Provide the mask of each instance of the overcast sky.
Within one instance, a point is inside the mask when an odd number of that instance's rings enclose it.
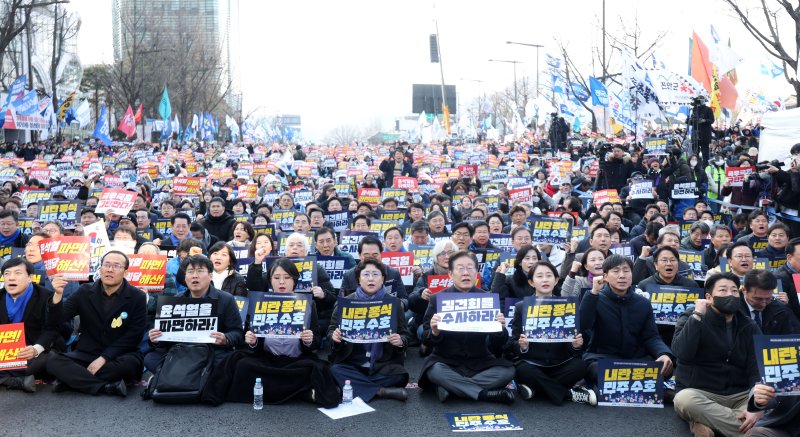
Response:
[[[557,54],[556,40],[564,41],[586,75],[592,74],[591,49],[600,46],[599,20],[602,12],[601,0],[501,0],[483,1],[461,0],[405,0],[283,0],[240,0],[240,70],[245,114],[255,110],[262,115],[301,114],[304,136],[317,141],[333,128],[345,124],[363,126],[380,119],[385,130],[392,127],[394,118],[411,114],[412,83],[440,83],[439,65],[429,63],[428,36],[435,32],[434,19],[438,20],[445,82],[457,86],[461,103],[481,94],[513,85],[513,65],[489,62],[489,58],[521,61],[516,74],[536,77],[536,49],[505,44],[506,40],[542,44],[539,67],[543,69],[545,52]],[[740,97],[749,88],[764,87],[768,93],[787,94],[791,90],[782,78],[768,80],[758,72],[765,52],[731,15],[721,0],[674,0],[669,2],[650,0],[606,0],[606,28],[612,33],[619,33],[620,18],[631,26],[637,16],[647,43],[661,30],[669,33],[657,51],[664,57],[668,68],[682,73],[687,70],[689,40],[693,29],[708,42],[712,23],[723,41],[730,37],[733,48],[747,59],[738,69]],[[111,26],[111,0],[72,0],[69,8],[79,12],[83,20],[79,38],[79,54],[84,65],[112,61]]]

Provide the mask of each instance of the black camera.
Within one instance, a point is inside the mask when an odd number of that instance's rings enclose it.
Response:
[[[759,171],[767,170],[770,166],[773,166],[777,168],[782,168],[784,165],[784,163],[776,159],[768,162],[763,162],[756,165],[756,170]]]

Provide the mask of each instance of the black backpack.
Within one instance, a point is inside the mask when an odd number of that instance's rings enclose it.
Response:
[[[163,363],[151,378],[146,389],[141,394],[144,400],[151,399],[156,402],[176,404],[181,403],[192,403],[199,402],[201,394],[213,369],[214,359],[214,350],[212,346],[205,344],[191,344],[179,343],[172,346],[166,356]]]

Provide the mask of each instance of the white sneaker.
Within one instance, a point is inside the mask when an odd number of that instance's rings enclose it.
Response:
[[[528,386],[524,384],[517,384],[517,392],[518,392],[521,399],[526,400],[530,400],[534,395],[534,390]]]

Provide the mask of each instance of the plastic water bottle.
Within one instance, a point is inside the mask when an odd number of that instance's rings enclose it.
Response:
[[[263,410],[263,388],[261,378],[256,378],[254,389],[254,397],[253,406],[254,410]]]
[[[343,388],[342,399],[342,404],[348,404],[352,403],[353,397],[353,389],[351,385],[350,384],[350,380],[345,380],[345,384]]]

